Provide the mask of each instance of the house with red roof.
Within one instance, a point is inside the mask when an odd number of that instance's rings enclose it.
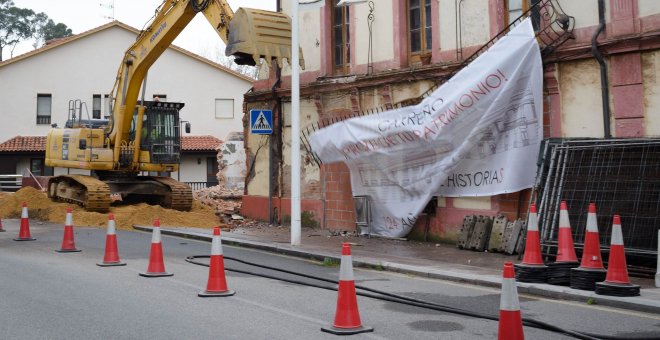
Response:
[[[65,173],[89,173],[78,169],[50,168],[44,165],[46,135],[51,128],[64,127],[69,115],[70,101],[77,100],[83,101],[82,118],[102,119],[110,117],[110,97],[120,63],[127,48],[135,41],[140,31],[116,20],[107,24],[79,34],[52,42],[43,47],[0,63],[0,116],[5,124],[0,124],[0,174],[25,174],[28,170],[36,176],[58,175]],[[217,158],[218,148],[230,133],[243,132],[243,95],[252,87],[253,79],[172,44],[149,70],[145,88],[141,94],[148,100],[158,97],[160,101],[179,102],[186,104],[181,111],[182,126],[187,121],[191,126],[191,133],[182,132],[182,150],[180,171],[169,174],[174,178],[191,184],[196,188],[217,184],[218,163]],[[209,47],[216,46],[216,41],[208,41]]]

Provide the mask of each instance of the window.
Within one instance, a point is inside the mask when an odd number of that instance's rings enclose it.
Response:
[[[432,46],[432,21],[431,0],[408,0],[408,18],[409,46],[410,58],[411,62],[419,62],[421,59],[421,55],[430,54]]]
[[[52,98],[51,94],[37,94],[37,124],[51,124],[51,114]]]
[[[30,159],[30,170],[34,176],[52,176],[53,174],[53,168],[51,167],[46,167],[44,164],[44,159],[42,158],[34,158]]]
[[[231,119],[234,118],[234,99],[215,99],[215,118],[227,118]]]
[[[523,5],[524,1],[526,4],[526,1],[520,0],[508,0],[506,1],[507,7],[507,11],[505,12],[509,15],[508,16],[507,24],[509,24],[516,20],[516,19],[522,15],[523,11]]]
[[[532,23],[535,31],[539,31],[540,16],[540,12],[538,6],[534,7],[536,5],[541,1],[539,0],[506,0],[505,3],[506,8],[505,12],[506,18],[506,24],[510,24],[520,17],[520,16],[531,8],[532,8],[531,12],[528,14],[532,19]]]
[[[350,56],[350,42],[349,19],[349,6],[336,7],[339,0],[334,0],[334,5],[332,11],[332,23],[333,27],[332,32],[333,60],[334,72],[340,74],[349,74]]]
[[[93,97],[92,108],[92,118],[95,119],[100,119],[101,117],[101,95],[99,94],[94,94]]]
[[[207,186],[213,186],[218,184],[217,174],[219,170],[217,159],[217,157],[207,157]]]
[[[111,102],[110,95],[106,94],[104,97],[104,102],[103,106],[104,112],[103,112],[105,120],[106,119],[108,119],[112,114],[112,106]]]

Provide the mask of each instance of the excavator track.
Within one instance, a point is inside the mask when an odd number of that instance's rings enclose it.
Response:
[[[172,178],[166,177],[151,177],[156,181],[160,183],[169,187],[171,191],[170,198],[165,200],[164,206],[173,209],[183,211],[189,211],[192,207],[192,191],[190,187],[184,183],[177,181]]]
[[[51,178],[48,185],[48,197],[54,200],[73,203],[80,205],[89,211],[104,212],[108,211],[111,203],[110,190],[107,184],[93,177],[84,175],[64,175]]]

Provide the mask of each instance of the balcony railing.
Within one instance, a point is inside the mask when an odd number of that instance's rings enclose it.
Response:
[[[37,116],[37,120],[36,123],[39,124],[50,124],[51,122],[51,117],[49,116]]]
[[[198,190],[218,185],[218,182],[184,182],[188,185],[189,185],[192,190]]]

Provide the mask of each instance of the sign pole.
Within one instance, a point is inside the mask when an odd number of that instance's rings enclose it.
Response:
[[[300,122],[299,63],[299,15],[298,10],[299,4],[298,0],[292,1],[292,59],[291,66],[292,70],[291,83],[292,109],[292,127],[291,156],[292,160],[291,167],[291,246],[299,246],[301,242],[301,191],[300,166],[301,162],[300,145]]]

